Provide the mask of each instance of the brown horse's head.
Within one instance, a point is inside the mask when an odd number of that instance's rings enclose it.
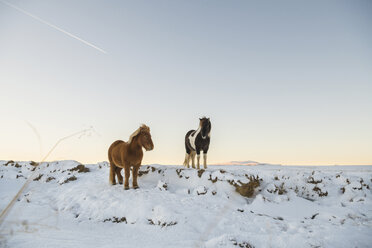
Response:
[[[150,128],[147,126],[143,124],[140,128],[138,136],[139,136],[139,141],[143,148],[144,147],[147,150],[145,151],[149,151],[153,150],[154,147],[150,132]]]

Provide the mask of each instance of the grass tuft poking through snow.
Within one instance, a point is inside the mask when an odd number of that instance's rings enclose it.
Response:
[[[244,175],[250,180],[246,183],[242,183],[241,181],[236,182],[230,180],[229,183],[235,187],[236,191],[237,192],[241,195],[245,197],[253,197],[254,193],[255,193],[255,189],[259,187],[260,185],[260,180],[258,176],[255,177],[251,175],[252,176]]]

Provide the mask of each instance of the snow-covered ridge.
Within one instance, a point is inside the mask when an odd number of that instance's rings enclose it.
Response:
[[[79,237],[86,235],[99,237],[94,246],[121,247],[120,237],[130,244],[143,247],[172,247],[176,246],[193,247],[296,247],[300,244],[305,247],[347,247],[351,246],[368,247],[372,242],[371,234],[372,228],[372,166],[326,167],[293,167],[260,165],[252,166],[211,166],[206,170],[187,169],[181,166],[143,165],[140,170],[138,182],[141,189],[124,191],[123,185],[108,185],[108,163],[103,163],[83,165],[75,161],[60,161],[44,163],[38,166],[29,162],[0,161],[0,210],[4,208],[28,177],[33,174],[33,182],[24,192],[7,219],[12,235],[5,234],[10,230],[6,229],[1,232],[5,238],[2,242],[10,247],[27,247],[31,244],[44,244],[61,246],[58,242],[62,235],[67,233],[83,247],[85,243]],[[37,236],[25,232],[24,220],[28,223],[27,228],[38,232]],[[103,242],[114,235],[117,242],[111,243]],[[64,243],[63,248],[76,245]]]

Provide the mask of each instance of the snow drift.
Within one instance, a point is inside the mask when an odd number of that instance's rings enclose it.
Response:
[[[372,242],[372,200],[371,196],[372,178],[372,166],[292,167],[267,165],[245,166],[211,166],[206,170],[187,169],[179,166],[145,165],[140,168],[138,183],[140,188],[125,191],[122,185],[108,185],[109,168],[106,162],[84,165],[74,161],[59,161],[40,164],[25,162],[0,161],[0,208],[3,210],[28,177],[33,173],[33,180],[30,186],[25,190],[1,227],[0,246],[9,247],[51,246],[57,247],[212,247],[368,247]]]

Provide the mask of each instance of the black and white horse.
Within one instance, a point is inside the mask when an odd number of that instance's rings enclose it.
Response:
[[[196,130],[191,130],[186,134],[185,138],[185,142],[186,154],[184,162],[184,166],[187,166],[188,169],[189,167],[190,158],[192,161],[192,167],[195,168],[195,154],[197,157],[197,169],[200,169],[200,152],[203,151],[204,164],[204,168],[207,169],[207,153],[209,148],[210,140],[211,123],[209,118],[204,117],[199,119],[200,121],[199,128]]]

